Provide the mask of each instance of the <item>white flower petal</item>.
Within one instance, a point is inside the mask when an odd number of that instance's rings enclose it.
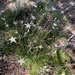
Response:
[[[7,24],[4,26],[8,28],[10,26]]]
[[[31,18],[34,20],[37,18],[31,14]]]
[[[52,10],[55,11],[57,9],[54,7],[52,7]]]
[[[64,73],[63,71],[61,75],[65,75],[65,71]]]
[[[41,50],[43,48],[41,44],[39,47]]]
[[[24,57],[22,60],[21,58],[18,62],[21,66],[24,62]]]
[[[16,24],[19,22],[15,21],[13,23],[14,25],[18,25]]]
[[[16,42],[15,38],[16,40],[16,37],[14,38],[15,37],[12,37],[8,40],[12,43],[13,42],[17,43]]]
[[[61,11],[62,15],[64,12],[65,11]]]
[[[55,26],[57,26],[57,24],[55,23],[52,24]]]
[[[26,28],[29,28],[30,30],[31,26],[28,22],[26,25],[25,23]]]
[[[75,5],[73,4],[75,4],[72,0],[69,4],[73,6]]]

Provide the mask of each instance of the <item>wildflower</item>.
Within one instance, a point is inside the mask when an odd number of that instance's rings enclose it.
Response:
[[[39,47],[41,50],[43,48],[41,44]]]
[[[34,24],[32,20],[30,23],[32,26]]]
[[[73,4],[75,4],[72,0],[69,4],[73,6],[75,5]]]
[[[52,29],[55,29],[54,25],[53,27],[52,25]]]
[[[42,67],[46,69],[48,67],[46,66]]]
[[[16,24],[19,22],[15,21],[13,23],[14,25],[18,25]]]
[[[30,30],[31,26],[28,22],[26,25],[25,23],[26,28],[29,28]]]
[[[50,70],[51,69],[46,69],[46,72],[49,72]]]
[[[23,24],[23,21],[21,21],[21,24]]]
[[[31,14],[31,18],[34,20],[37,18]]]
[[[43,66],[40,70],[41,73],[44,73],[46,70],[47,66]]]
[[[37,6],[35,2],[36,1],[29,1],[27,4],[28,8],[29,6],[37,8]]]
[[[18,34],[18,31],[15,31],[16,34]]]
[[[55,17],[54,20],[57,20],[57,17]]]
[[[38,41],[34,40],[34,44],[35,43]]]
[[[9,25],[7,23],[5,27],[7,27],[8,29]]]
[[[64,73],[63,71],[61,75],[65,75],[65,71]]]
[[[65,11],[61,11],[62,15],[64,12]]]
[[[52,53],[55,54],[57,53],[57,50],[56,50]]]
[[[37,8],[37,6],[34,2],[33,7]]]
[[[18,62],[21,66],[24,62],[24,57],[22,60],[21,58]]]
[[[69,10],[69,7],[68,7],[66,8],[65,9],[65,10]]]
[[[1,11],[2,13],[6,11],[4,10]]]
[[[35,2],[34,1],[30,1],[31,6],[35,7],[36,9],[37,7],[37,6]]]
[[[57,24],[55,23],[52,24],[55,26],[57,26]]]
[[[60,23],[60,20],[57,20],[58,23]]]
[[[52,10],[55,11],[57,9],[54,7],[52,7]]]
[[[25,0],[23,1],[27,4],[29,0]]]
[[[36,26],[31,20],[30,24],[34,27]]]
[[[16,39],[15,41],[16,37],[15,38],[11,37],[9,40],[11,43],[14,42],[16,43]]]
[[[5,18],[1,18],[1,19],[5,21]]]
[[[40,71],[42,73],[44,73],[46,69],[45,68],[41,68]]]
[[[39,31],[40,30],[43,28],[40,26],[37,27]]]
[[[41,14],[44,16],[46,13]]]
[[[41,7],[41,12],[43,10]]]
[[[52,47],[48,46],[46,47],[49,49]]]
[[[58,46],[56,43],[55,45],[56,49]]]

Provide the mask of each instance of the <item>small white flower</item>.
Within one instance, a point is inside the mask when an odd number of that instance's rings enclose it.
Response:
[[[34,24],[32,20],[30,23],[32,26]]]
[[[44,73],[46,70],[47,66],[43,66],[40,70],[41,73]]]
[[[27,4],[32,6],[36,8],[37,8],[36,2],[35,1],[31,1]]]
[[[75,5],[73,4],[75,4],[72,0],[69,4],[73,6]]]
[[[1,19],[5,21],[5,18],[1,18]]]
[[[48,67],[46,66],[42,67],[46,69]]]
[[[58,18],[56,17],[53,19],[56,20]]]
[[[21,66],[24,62],[24,57],[22,60],[21,58],[18,62]]]
[[[23,21],[21,21],[21,24],[23,24]]]
[[[50,70],[51,69],[46,69],[46,72],[49,72]]]
[[[65,75],[65,71],[64,73],[63,71],[61,75]]]
[[[41,14],[44,16],[46,13]]]
[[[52,10],[55,11],[57,9],[54,7],[52,7]]]
[[[34,27],[36,26],[31,20],[30,24]]]
[[[52,29],[55,29],[54,25],[53,27],[52,25]]]
[[[31,14],[31,18],[34,20],[37,18]]]
[[[30,30],[31,26],[28,22],[26,25],[25,23],[26,28],[29,28]]]
[[[13,23],[14,25],[18,25],[16,24],[19,22],[15,21]]]
[[[2,57],[0,57],[0,60],[2,60]]]
[[[56,50],[52,53],[55,54],[56,54],[57,50]]]
[[[58,46],[56,43],[55,45],[56,49]]]
[[[37,27],[39,31],[40,30],[43,28],[40,26]]]
[[[57,24],[55,23],[52,24],[55,26],[57,26]]]
[[[37,8],[37,6],[34,2],[33,7]]]
[[[9,25],[7,23],[5,27],[7,27],[8,29]]]
[[[37,8],[37,6],[35,2],[34,1],[30,1],[30,5],[36,8]]]
[[[43,10],[41,7],[41,12]]]
[[[62,15],[64,12],[65,11],[61,11]]]
[[[15,31],[16,34],[18,34],[18,31]]]
[[[15,37],[12,37],[8,40],[12,43],[13,42],[17,43],[16,42],[15,38],[16,40],[16,37],[14,38]]]
[[[60,23],[60,20],[57,20],[58,23]]]
[[[4,10],[1,11],[2,13],[6,11]]]
[[[23,1],[27,4],[29,0],[25,0]]]
[[[40,71],[42,73],[44,73],[46,69],[45,68],[41,68]]]
[[[41,44],[39,47],[41,50],[43,48]]]
[[[34,44],[35,43],[38,41],[34,40]]]
[[[66,8],[65,9],[65,10],[69,10],[69,7],[68,7]]]

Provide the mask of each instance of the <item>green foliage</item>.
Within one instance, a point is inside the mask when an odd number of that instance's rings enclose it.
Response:
[[[64,75],[71,75],[70,69],[68,68],[66,68],[65,72],[67,73]]]

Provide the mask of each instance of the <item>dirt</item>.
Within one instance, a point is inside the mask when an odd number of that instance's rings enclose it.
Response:
[[[8,56],[6,56],[4,55],[2,63],[1,67],[2,65],[2,71],[0,75],[30,75],[28,70],[27,69],[22,67],[22,64],[21,66],[19,62],[18,64],[18,58],[16,58],[16,54],[12,54]],[[1,62],[0,61],[0,63],[1,63]]]

